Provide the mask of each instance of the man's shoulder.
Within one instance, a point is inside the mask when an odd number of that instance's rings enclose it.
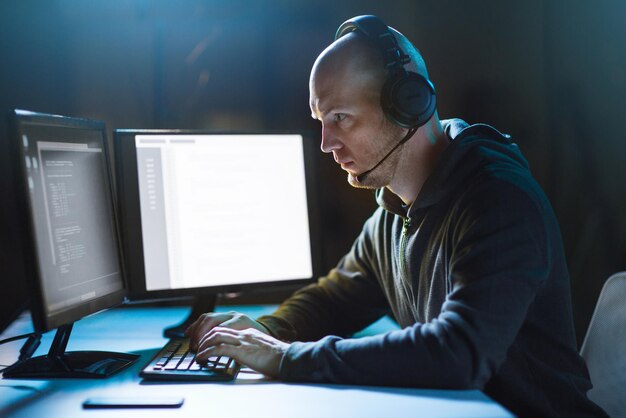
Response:
[[[427,201],[438,201],[445,196],[456,196],[472,186],[477,182],[491,179],[510,180],[513,184],[533,181],[529,168],[528,163],[516,144],[512,141],[511,137],[486,124],[469,125],[460,120],[450,120],[445,122],[445,129],[451,140],[450,144],[442,155],[439,163],[425,184],[421,198]]]
[[[511,135],[502,132],[491,125],[484,123],[480,123],[470,124],[459,118],[452,118],[450,119],[441,120],[441,124],[444,131],[451,140],[460,139],[467,136],[494,137],[499,137],[507,140],[511,140]]]

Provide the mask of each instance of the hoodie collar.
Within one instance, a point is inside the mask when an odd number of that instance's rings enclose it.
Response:
[[[408,208],[401,199],[387,188],[379,189],[376,194],[377,203],[385,210],[404,217],[410,216],[419,209],[434,205],[453,189],[459,185],[462,179],[484,166],[486,157],[477,149],[481,146],[491,148],[499,154],[508,155],[509,159],[514,160],[527,169],[527,162],[521,155],[516,145],[511,142],[509,135],[503,134],[491,126],[484,124],[469,125],[464,121],[456,118],[441,121],[445,133],[450,139],[451,143],[442,154],[439,163],[425,182],[416,200]]]

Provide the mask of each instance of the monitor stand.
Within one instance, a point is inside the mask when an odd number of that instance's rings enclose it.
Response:
[[[165,329],[164,332],[164,337],[169,338],[185,338],[184,332],[199,316],[205,313],[214,311],[217,301],[218,294],[214,294],[212,295],[206,295],[195,297],[193,299],[192,308],[185,320],[179,324]]]
[[[58,378],[103,378],[111,376],[132,364],[140,356],[131,354],[99,351],[81,351],[69,352],[65,351],[73,325],[69,324],[58,328],[48,354],[20,361],[9,367],[3,373],[3,378],[37,378],[41,379]]]

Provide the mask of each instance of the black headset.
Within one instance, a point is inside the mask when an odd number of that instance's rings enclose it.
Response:
[[[412,60],[400,47],[394,35],[385,23],[375,15],[363,15],[351,18],[342,24],[337,30],[335,40],[353,31],[357,31],[373,41],[382,53],[385,63],[385,67],[390,71],[381,93],[381,105],[386,116],[389,120],[403,128],[416,129],[423,125],[431,118],[436,108],[436,98],[434,86],[428,79],[413,71],[408,71],[403,67]]]

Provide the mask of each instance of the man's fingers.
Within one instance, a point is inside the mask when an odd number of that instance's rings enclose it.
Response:
[[[202,341],[215,327],[223,327],[235,330],[256,329],[264,333],[268,333],[265,328],[254,320],[247,316],[233,311],[222,313],[209,313],[203,314],[186,330],[185,335],[190,339],[190,350],[197,351]]]
[[[205,362],[210,356],[219,355],[232,356],[232,348],[241,345],[239,331],[226,328],[218,327],[209,332],[201,341],[198,347],[196,360],[200,363]]]
[[[194,333],[197,326],[201,323],[202,319],[202,315],[201,315],[192,323],[185,329],[184,334],[185,336],[190,337]]]
[[[215,327],[203,336],[198,343],[198,347],[205,345],[211,338],[215,338],[215,335],[218,334],[223,336],[228,335],[236,337],[238,336],[238,331],[230,328],[226,328],[221,326]]]
[[[241,328],[246,325],[242,323],[242,322],[240,317],[236,316],[227,320],[220,324],[220,327],[226,327],[234,329],[243,329]]]
[[[194,351],[198,349],[199,343],[203,336],[213,329],[213,328],[230,319],[232,317],[228,314],[204,313],[192,325],[187,335],[190,340],[190,348]]]

